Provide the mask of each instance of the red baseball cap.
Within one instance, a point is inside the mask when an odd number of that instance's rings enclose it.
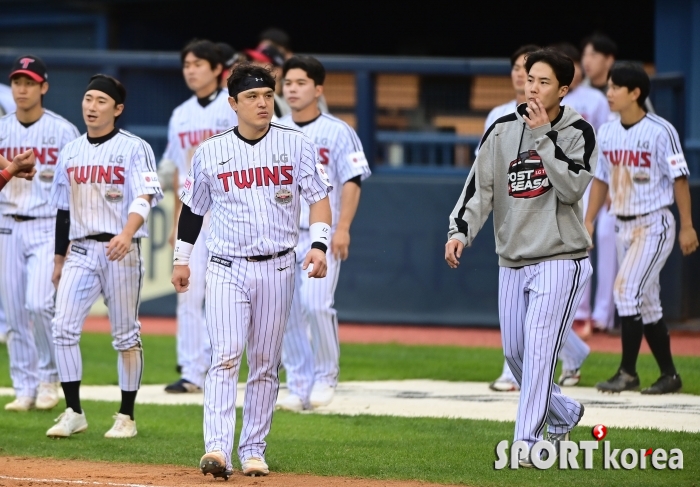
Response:
[[[12,78],[17,75],[23,74],[40,83],[46,81],[48,78],[46,67],[43,61],[36,56],[30,55],[24,55],[26,56],[21,56],[14,61],[9,77]]]
[[[259,47],[255,49],[246,49],[244,52],[249,58],[255,61],[272,64],[272,65],[281,67],[284,63],[284,57],[278,49],[270,45],[261,48]]]

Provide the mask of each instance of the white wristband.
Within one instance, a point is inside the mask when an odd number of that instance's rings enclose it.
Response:
[[[190,256],[192,252],[194,245],[184,241],[178,239],[175,243],[173,265],[188,265],[190,260]]]
[[[138,197],[131,203],[129,208],[128,213],[134,213],[138,214],[143,217],[144,222],[146,221],[151,209],[151,203],[142,198]]]
[[[331,227],[327,224],[323,222],[317,222],[310,225],[309,230],[310,234],[311,242],[317,242],[323,244],[327,247],[330,246]]]

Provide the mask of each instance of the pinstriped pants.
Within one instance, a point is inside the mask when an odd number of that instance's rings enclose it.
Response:
[[[8,338],[8,351],[10,359],[10,372],[16,396],[35,397],[39,382],[56,382],[58,378],[52,341],[51,320],[54,314],[54,291],[51,279],[53,268],[55,218],[40,218],[30,221],[18,222],[4,215],[0,220],[0,299],[6,314],[9,329]]]
[[[545,423],[551,433],[564,433],[572,429],[580,416],[580,404],[562,393],[558,385],[553,381],[556,362],[563,342],[570,331],[576,309],[580,301],[583,290],[593,271],[588,258],[578,260],[555,260],[527,266],[518,269],[501,267],[499,274],[499,314],[504,352],[509,366],[521,388],[515,427],[514,441],[524,440],[530,448],[543,437]]]
[[[207,268],[205,305],[207,326],[212,347],[212,363],[205,380],[204,397],[204,439],[207,452],[218,450],[223,451],[230,469],[235,430],[237,385],[244,348],[247,352],[249,371],[243,409],[243,423],[239,441],[238,454],[241,462],[251,457],[264,457],[266,446],[265,438],[270,430],[274,408],[279,388],[279,372],[283,334],[290,310],[294,291],[295,253],[291,252],[281,257],[261,262],[249,262],[243,258],[223,257],[212,257]]]

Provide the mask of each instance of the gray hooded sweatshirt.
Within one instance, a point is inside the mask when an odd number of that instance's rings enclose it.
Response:
[[[591,239],[583,223],[582,198],[594,172],[598,150],[593,128],[578,113],[568,106],[562,107],[559,116],[549,124],[530,130],[523,117],[526,105],[522,104],[513,113],[500,118],[489,128],[482,139],[478,155],[467,179],[461,195],[450,217],[449,239],[456,239],[469,247],[493,209],[494,232],[500,267],[519,267],[551,260],[577,259],[587,256],[587,248],[591,246]]]

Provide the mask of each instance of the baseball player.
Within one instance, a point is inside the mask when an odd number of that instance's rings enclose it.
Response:
[[[327,196],[332,188],[323,168],[317,161],[317,150],[309,138],[297,130],[270,123],[273,112],[275,81],[269,70],[246,63],[236,66],[228,82],[231,106],[237,113],[240,125],[204,141],[195,152],[181,195],[183,206],[179,221],[172,281],[177,292],[188,291],[190,273],[188,265],[205,213],[211,212],[210,233],[206,243],[210,254],[206,277],[206,322],[212,346],[212,364],[207,374],[204,391],[204,433],[206,453],[200,460],[201,472],[228,479],[232,471],[231,456],[234,442],[236,389],[244,346],[247,350],[249,370],[238,453],[244,475],[266,475],[269,471],[265,458],[265,438],[269,431],[279,386],[278,374],[284,328],[289,315],[295,282],[295,255],[293,248],[297,245],[302,197],[310,205],[309,216],[312,243],[303,265],[310,277],[322,278],[326,273],[326,251],[331,231],[331,211]]]
[[[237,64],[245,60],[245,56],[241,53],[236,52],[230,44],[223,42],[217,42],[216,45],[221,54],[223,69],[219,85],[221,89],[227,90],[227,80],[235,66]]]
[[[0,84],[0,117],[12,112],[15,111],[16,107],[12,93],[11,89],[8,85]]]
[[[548,426],[547,439],[555,444],[569,438],[569,433],[580,420],[584,411],[583,405],[563,394],[553,378],[558,353],[571,327],[573,315],[592,272],[587,253],[591,240],[583,225],[581,199],[591,179],[597,155],[597,149],[593,127],[569,106],[559,106],[574,76],[574,66],[570,59],[557,51],[547,49],[529,53],[525,65],[528,76],[525,88],[527,103],[518,106],[516,111],[497,120],[483,137],[480,151],[451,216],[445,258],[450,268],[457,268],[464,247],[469,246],[493,209],[496,250],[499,256],[499,313],[504,351],[509,365],[521,388],[513,441],[524,441],[530,448],[543,437],[545,422]],[[520,466],[534,466],[529,455],[520,459]]]
[[[680,218],[679,245],[684,256],[697,250],[698,238],[692,223],[690,195],[688,184],[688,170],[676,129],[661,117],[646,112],[645,101],[650,89],[650,79],[641,66],[630,63],[618,63],[611,71],[607,96],[611,109],[619,113],[621,117],[602,126],[599,132],[600,154],[585,222],[589,232],[593,232],[593,222],[609,191],[612,202],[610,212],[617,217],[616,238],[620,267],[615,284],[615,301],[621,321],[622,357],[619,369],[611,379],[597,384],[597,389],[604,392],[618,392],[638,389],[641,385],[635,368],[643,334],[661,370],[661,377],[651,386],[643,390],[641,394],[663,394],[681,391],[682,383],[673,363],[668,332],[663,316],[660,299],[659,275],[673,247],[675,234],[675,220],[669,208],[676,201]]]
[[[192,155],[201,142],[210,137],[236,125],[237,119],[235,112],[229,107],[227,91],[218,87],[223,69],[220,50],[209,40],[196,40],[185,46],[181,53],[184,80],[194,95],[174,110],[169,123],[168,145],[163,158],[173,161],[176,167],[172,186],[179,193],[191,166]],[[192,274],[190,278],[192,285],[191,292],[177,295],[178,302],[176,311],[178,327],[177,332],[177,359],[181,369],[181,379],[165,387],[166,392],[175,393],[201,392],[211,358],[211,348],[207,338],[204,312],[205,278],[208,254],[205,243],[208,236],[208,220],[196,242],[191,259]],[[181,202],[176,196],[175,201],[174,222],[170,242],[174,244]]]
[[[581,42],[582,56],[581,60],[583,69],[585,73],[585,83],[598,90],[605,96],[608,89],[608,76],[612,67],[614,64],[618,49],[616,44],[612,39],[605,35],[600,33],[596,33],[586,38]]]
[[[79,136],[77,128],[60,116],[42,107],[42,99],[49,89],[47,70],[42,60],[36,56],[26,55],[16,59],[10,74],[13,97],[17,105],[16,111],[0,119],[0,154],[8,159],[29,149],[34,150],[37,161],[37,176],[31,181],[24,179],[11,179],[0,196],[0,298],[9,329],[8,349],[10,361],[10,372],[17,399],[5,405],[5,410],[24,411],[32,408],[51,409],[58,403],[58,380],[52,340],[51,323],[54,313],[54,290],[51,284],[51,274],[56,210],[49,205],[49,194],[60,152],[67,143]]]
[[[138,310],[144,271],[140,239],[148,236],[145,222],[152,206],[163,197],[155,171],[155,162],[152,148],[143,140],[114,126],[123,112],[126,90],[119,81],[109,76],[98,74],[90,79],[83,98],[82,107],[87,133],[67,145],[61,153],[56,175],[51,191],[51,202],[57,209],[54,269],[52,280],[57,287],[56,312],[53,322],[54,341],[59,374],[66,402],[66,408],[46,434],[50,437],[62,438],[84,431],[88,426],[85,413],[81,407],[79,391],[82,374],[82,363],[79,343],[84,322],[93,304],[101,294],[107,306],[113,339],[112,344],[118,353],[118,380],[121,391],[121,405],[113,426],[104,436],[108,438],[127,438],[137,435],[133,404],[142,378],[143,361]],[[69,245],[71,253],[65,258]]]
[[[284,80],[283,93],[293,112],[278,122],[302,131],[317,145],[319,162],[323,165],[334,188],[342,188],[329,195],[333,216],[330,252],[327,256],[327,278],[318,280],[306,278],[306,272],[302,269],[303,261],[311,246],[309,227],[309,206],[301,201],[301,227],[297,249],[296,286],[290,317],[284,335],[282,361],[287,374],[288,396],[276,404],[278,408],[295,411],[328,405],[332,400],[339,373],[339,349],[337,315],[333,307],[335,290],[338,280],[341,262],[348,257],[350,240],[350,227],[359,203],[362,181],[371,174],[359,139],[354,130],[343,121],[328,114],[322,114],[318,106],[318,100],[323,92],[325,69],[318,60],[310,56],[294,56],[285,62],[283,69]]]
[[[279,79],[282,74],[282,68],[286,58],[274,44],[262,42],[256,49],[247,49],[244,51],[249,60],[254,64],[263,67],[270,66],[276,78]],[[282,96],[282,87],[280,82],[277,86],[277,91],[275,94],[274,109],[275,111],[273,120],[278,120],[291,113],[291,109]]]

